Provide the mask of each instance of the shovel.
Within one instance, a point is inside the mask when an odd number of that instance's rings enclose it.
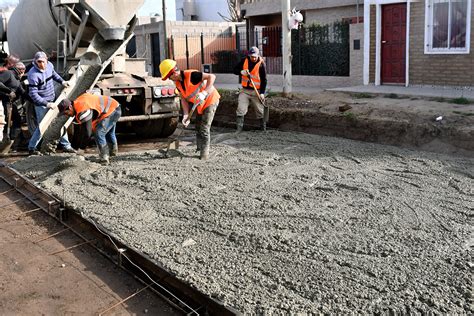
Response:
[[[260,102],[264,107],[264,119],[265,123],[268,123],[269,119],[269,106],[265,104],[264,100],[261,97],[259,92],[255,86],[255,85],[252,79],[249,71],[247,69],[247,75],[254,90]]]
[[[169,157],[169,150],[171,149],[175,149],[175,150],[179,148],[179,139],[183,133],[185,129],[184,127],[181,127],[181,130],[178,135],[174,138],[169,140],[167,144],[167,148],[165,152],[165,157]],[[188,117],[185,123],[188,123],[190,120],[197,107],[203,103],[205,101],[204,100],[195,104],[194,104],[192,108],[188,114]]]

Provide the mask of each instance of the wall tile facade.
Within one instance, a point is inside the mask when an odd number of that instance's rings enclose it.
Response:
[[[425,12],[425,2],[411,3],[410,29],[409,70],[409,83],[413,85],[462,86],[474,86],[474,24],[471,20],[470,54],[441,54],[437,55],[424,53]],[[474,6],[473,4],[471,15],[471,19],[474,18]]]

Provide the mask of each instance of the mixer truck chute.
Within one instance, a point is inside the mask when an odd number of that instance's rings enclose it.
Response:
[[[172,134],[176,128],[179,114],[179,101],[174,84],[170,80],[165,81],[148,75],[145,68],[145,61],[126,57],[126,45],[133,36],[137,10],[143,5],[144,0],[21,0],[10,16],[7,26],[7,39],[10,53],[18,55],[25,61],[31,60],[37,50],[42,50],[51,56],[50,60],[55,63],[56,70],[66,79],[70,80],[72,86],[58,92],[57,104],[64,98],[74,99],[88,90],[96,91],[101,94],[112,96],[120,102],[123,114],[118,127],[120,131],[130,131],[144,137],[166,137]],[[54,140],[59,135],[63,125],[69,126],[66,118],[57,115],[57,111],[50,110],[40,126],[43,133],[42,151],[54,151]],[[27,16],[29,23],[24,23]]]

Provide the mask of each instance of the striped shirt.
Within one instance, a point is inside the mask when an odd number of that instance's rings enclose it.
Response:
[[[64,80],[56,72],[52,63],[48,61],[47,63],[46,70],[42,71],[38,69],[34,62],[32,67],[27,74],[29,86],[29,95],[34,103],[38,106],[46,106],[48,102],[53,102],[55,99],[55,91],[54,87],[53,80],[61,84]]]

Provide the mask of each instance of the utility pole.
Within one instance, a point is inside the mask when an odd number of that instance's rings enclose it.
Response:
[[[162,0],[162,6],[163,20],[164,46],[165,44],[164,50],[165,48],[165,59],[170,57],[169,56],[168,41],[167,35],[166,18],[166,0]]]
[[[282,41],[283,79],[283,96],[288,97],[291,95],[292,89],[292,66],[291,43],[291,31],[288,26],[289,24],[290,0],[282,0]]]

